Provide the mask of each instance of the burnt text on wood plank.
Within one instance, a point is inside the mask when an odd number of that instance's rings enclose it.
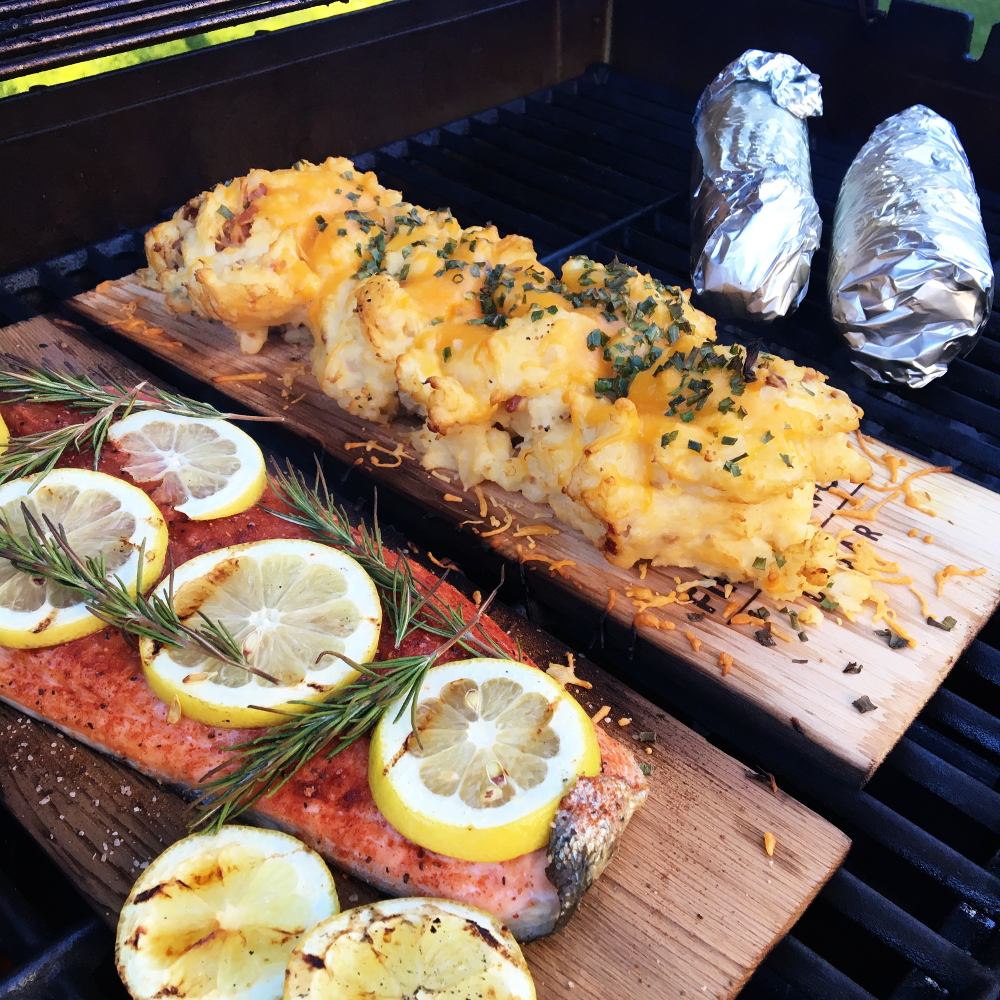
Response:
[[[754,639],[755,625],[727,626],[722,612],[733,600],[752,608],[763,602],[779,627],[787,620],[773,603],[756,601],[752,587],[739,586],[727,599],[718,588],[696,588],[690,592],[704,603],[705,617],[694,623],[686,616],[699,608],[673,604],[650,613],[675,629],[640,626],[641,638],[670,654],[677,681],[716,695],[722,704],[743,703],[771,734],[859,784],[867,779],[904,732],[1000,600],[1000,496],[957,477],[935,474],[914,481],[919,500],[938,514],[933,518],[898,499],[888,503],[875,522],[850,518],[848,502],[828,491],[818,491],[816,513],[834,530],[856,528],[927,597],[931,616],[958,620],[951,632],[927,625],[919,597],[905,585],[883,585],[898,613],[898,623],[919,642],[915,648],[890,649],[866,608],[855,623],[828,613],[822,626],[808,629],[809,640],[762,646]],[[414,499],[464,530],[482,533],[479,498],[448,471],[434,476],[410,456],[396,469],[384,454],[346,445],[368,440],[390,449],[405,443],[409,427],[370,424],[345,412],[321,392],[311,374],[298,375],[290,393],[281,378],[297,362],[308,362],[308,350],[273,337],[259,355],[240,355],[231,332],[218,323],[166,313],[161,294],[144,289],[133,275],[73,299],[76,308],[188,373],[207,380],[219,374],[266,372],[263,382],[227,382],[217,387],[256,412],[284,415],[289,428],[320,441],[337,458],[360,463],[365,473]],[[542,575],[556,603],[603,611],[613,589],[617,597],[609,618],[629,629],[637,609],[625,590],[640,586],[662,595],[673,590],[675,577],[694,581],[699,575],[691,570],[650,569],[642,581],[637,571],[614,568],[581,534],[551,519],[551,509],[483,482],[489,516],[512,527],[487,539],[497,551]],[[965,570],[986,566],[985,576],[954,578],[938,598],[933,575],[949,564]],[[165,332],[149,336],[137,331],[138,324],[115,327],[135,301],[134,316]],[[560,534],[516,537],[517,530],[538,523],[558,526]],[[900,477],[927,468],[929,463],[908,455]],[[887,496],[866,486],[853,490],[870,504]],[[733,656],[733,670],[724,678],[717,663],[722,652]],[[852,703],[866,695],[878,708],[861,714]],[[889,471],[877,461],[874,483],[885,484]],[[842,673],[850,661],[864,665],[861,674]],[[445,502],[445,494],[462,497],[462,503]],[[887,449],[875,442],[876,456]]]

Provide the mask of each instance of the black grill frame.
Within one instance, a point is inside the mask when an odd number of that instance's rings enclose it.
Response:
[[[744,990],[746,998],[891,997],[896,1000],[949,996],[988,999],[1000,996],[1000,958],[996,925],[1000,910],[1000,620],[996,617],[971,646],[865,791],[846,790],[800,764],[785,761],[777,772],[781,786],[849,832],[855,844],[844,866]],[[361,155],[357,165],[376,170],[385,184],[399,183],[407,197],[431,207],[448,203],[465,225],[487,221],[534,238],[546,263],[559,264],[570,252],[631,261],[667,280],[686,282],[686,215],[692,95],[664,90],[599,65],[580,77]],[[1000,491],[1000,323],[995,316],[974,352],[926,391],[874,386],[856,371],[828,322],[823,289],[824,253],[817,254],[809,297],[798,314],[763,331],[769,347],[824,371],[866,409],[865,431]],[[120,277],[141,263],[141,228],[0,278],[0,321],[14,321],[51,309],[80,322],[60,301],[106,278]],[[653,699],[757,771],[774,765],[733,727],[671,691],[651,690]],[[859,145],[818,135],[812,143],[817,192],[827,227],[840,176]],[[1000,196],[981,191],[992,252],[1000,251]],[[525,591],[519,606],[558,636],[566,625]],[[719,324],[723,339],[745,339],[756,331],[736,323]],[[641,681],[610,656],[602,664],[640,685]],[[914,6],[895,0],[894,10]]]

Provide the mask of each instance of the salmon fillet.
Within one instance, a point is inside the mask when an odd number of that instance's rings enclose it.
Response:
[[[581,779],[560,806],[550,847],[501,863],[471,863],[424,850],[400,835],[383,817],[373,801],[368,784],[368,738],[361,739],[331,759],[316,755],[277,794],[260,800],[254,810],[260,821],[294,833],[341,868],[390,894],[440,896],[478,905],[499,917],[522,941],[542,936],[565,924],[583,893],[607,862],[632,812],[645,798],[647,782],[628,751],[598,728],[603,763],[601,776]],[[0,647],[0,698],[156,778],[188,789],[226,759],[228,748],[253,736],[255,730],[214,728],[183,717],[174,725],[167,724],[167,706],[148,689],[138,654],[117,629],[109,628],[87,637],[50,648],[23,650]],[[219,547],[271,538],[306,538],[309,532],[258,507],[217,521],[191,521],[169,508],[160,507],[169,526],[170,552],[175,565]],[[80,421],[78,415],[53,405],[0,405],[0,411],[14,436]],[[416,630],[395,650],[385,629],[378,658],[430,652],[440,639]],[[438,589],[442,603],[460,607],[467,619],[477,609],[446,582]],[[120,470],[128,457],[108,446],[101,459],[100,470],[127,479]],[[496,623],[485,617],[481,628],[513,655],[515,645]],[[92,455],[67,455],[64,465],[90,466]],[[433,585],[437,578],[416,563],[413,572],[423,584]],[[278,510],[282,505],[268,489],[261,503]],[[158,484],[138,484],[152,494]],[[458,651],[442,658],[460,658]]]

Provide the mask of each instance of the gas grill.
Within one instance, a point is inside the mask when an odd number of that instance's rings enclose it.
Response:
[[[0,146],[25,184],[32,150],[60,151],[76,163],[55,167],[44,162],[18,201],[29,202],[49,183],[52,208],[32,209],[38,229],[16,219],[0,253],[10,272],[0,279],[0,323],[52,311],[80,321],[61,301],[143,264],[142,233],[183,195],[260,159],[273,167],[298,157],[357,152],[356,163],[419,205],[447,205],[465,225],[487,223],[530,237],[549,267],[579,252],[608,263],[616,257],[675,285],[689,283],[688,185],[694,101],[704,82],[745,47],[785,48],[823,75],[828,113],[813,130],[812,171],[827,236],[841,177],[872,126],[887,114],[920,100],[955,120],[977,175],[991,253],[1000,255],[1000,167],[987,127],[997,96],[988,90],[1000,69],[1000,36],[976,65],[961,58],[971,27],[963,14],[896,0],[887,19],[854,0],[764,0],[752,5],[724,3],[710,11],[698,5],[586,2],[462,4],[398,2],[312,28],[311,42],[296,30],[190,60],[133,70],[137,102],[157,75],[165,80],[162,108],[193,108],[179,81],[196,73],[208,116],[219,112],[243,55],[243,87],[262,100],[285,75],[296,39],[313,53],[302,74],[312,82],[325,71],[343,86],[373,52],[395,53],[396,104],[385,122],[360,124],[355,105],[338,125],[319,119],[314,97],[304,97],[303,138],[275,126],[276,111],[265,112],[260,155],[244,136],[232,151],[198,119],[190,153],[201,173],[162,183],[130,176],[117,160],[109,166],[107,212],[99,218],[89,200],[98,174],[64,144],[69,135],[110,142],[111,122],[131,113],[132,101],[108,109],[114,76],[0,103],[0,121],[29,123],[32,100],[49,122],[45,138],[27,128]],[[1000,621],[999,615],[986,626],[864,791],[847,789],[791,760],[778,761],[777,782],[854,838],[847,861],[742,992],[746,998],[831,998],[913,1000],[947,997],[985,1000],[1000,994]],[[825,244],[815,257],[809,295],[794,316],[762,329],[725,321],[718,325],[723,342],[763,335],[766,348],[822,370],[865,410],[865,432],[1000,492],[1000,319],[994,316],[975,350],[924,390],[874,385],[854,369],[828,317]],[[123,996],[111,969],[110,938],[6,813],[0,819],[0,960],[9,962],[0,998]],[[760,774],[776,768],[761,745],[673,690],[652,689],[645,694]],[[472,61],[466,53],[452,69],[428,65],[448,44],[478,44],[483,72],[502,56],[507,62],[490,81],[469,81],[469,95],[455,96]],[[886,61],[870,80],[894,80],[865,103],[842,107],[859,93],[850,71],[871,69],[880,50]],[[515,584],[505,596],[558,637],[561,620]],[[426,99],[442,86],[450,91],[421,106],[405,83],[416,45],[428,45],[420,86]],[[653,682],[597,646],[591,657],[638,688]],[[349,100],[377,114],[385,83],[374,83],[370,100],[360,77]],[[135,138],[143,164],[164,141],[149,127]],[[418,541],[429,528],[398,510],[396,523]],[[516,47],[518,17],[545,35]],[[103,111],[92,123],[81,111],[88,91]],[[340,36],[343,67],[330,70],[331,39]],[[424,130],[402,140],[391,135],[406,120]],[[70,186],[71,166],[84,170],[81,192]],[[246,127],[248,109],[235,107],[233,128]],[[25,861],[45,876],[24,885]],[[68,243],[73,232],[95,241],[74,249]],[[285,93],[282,105],[293,115],[297,96]],[[112,155],[108,144],[86,155]]]

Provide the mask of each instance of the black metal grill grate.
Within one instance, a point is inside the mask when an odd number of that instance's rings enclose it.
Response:
[[[996,933],[1000,895],[1000,619],[993,619],[864,791],[848,791],[800,779],[791,792],[849,832],[855,843],[843,867],[743,991],[746,998],[923,1000],[950,997],[984,1000],[1000,996],[1000,938]],[[688,283],[687,190],[691,141],[691,101],[597,68],[575,80],[356,158],[359,166],[376,170],[384,184],[400,188],[409,200],[431,207],[447,204],[465,224],[493,221],[501,230],[531,236],[546,263],[557,265],[573,252],[608,261],[616,255],[674,283]],[[768,347],[825,372],[866,410],[865,431],[1000,491],[1000,320],[994,318],[975,351],[925,391],[875,386],[855,370],[828,319],[824,284],[826,249],[816,254],[810,295],[796,315],[763,331]],[[140,230],[0,279],[0,321],[18,321],[102,280],[124,275],[142,263]],[[855,150],[817,140],[812,154],[816,193],[828,227],[841,177]],[[1000,253],[1000,195],[981,192],[992,251]],[[719,327],[724,340],[760,334],[727,322]]]
[[[137,0],[87,0],[75,3],[61,3],[56,0],[13,0],[0,3],[0,80],[80,61],[126,51],[237,24],[330,2],[348,2],[344,0],[259,0],[248,2],[237,0],[182,0],[153,4]]]

